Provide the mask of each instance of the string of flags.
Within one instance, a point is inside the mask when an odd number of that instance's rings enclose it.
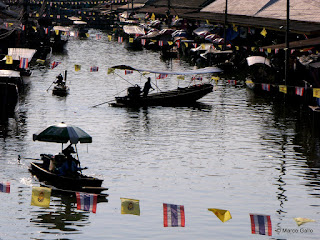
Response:
[[[186,222],[185,207],[182,205],[163,203],[163,227],[186,227]],[[270,215],[258,214],[249,213],[251,228],[251,233],[255,234],[272,236],[272,224]],[[96,213],[97,207],[98,195],[80,192],[76,192],[76,196],[77,210],[80,210],[88,212]],[[47,187],[37,187],[33,186],[32,188],[31,205],[45,208],[49,208],[52,189]],[[140,216],[140,201],[136,199],[124,198],[120,198],[121,204],[121,214],[128,214]],[[208,211],[213,212],[220,221],[224,223],[232,219],[231,213],[228,210],[212,208],[208,208]],[[316,222],[312,219],[298,217],[293,219],[299,227],[300,226],[309,222]],[[0,192],[6,193],[10,193],[10,182],[5,183],[0,183]]]

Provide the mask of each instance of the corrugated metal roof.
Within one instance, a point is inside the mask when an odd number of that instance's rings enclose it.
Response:
[[[228,0],[228,14],[237,15],[242,15],[255,17],[268,18],[286,20],[286,8],[287,0]],[[311,22],[316,22],[320,23],[320,0],[290,0],[290,19],[293,20]],[[226,0],[216,0],[216,1],[203,8],[200,12],[221,13],[225,13],[225,8]]]

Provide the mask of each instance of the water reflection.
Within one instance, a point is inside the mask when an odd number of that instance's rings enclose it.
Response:
[[[47,230],[43,230],[42,233],[56,234],[60,233],[53,230],[59,230],[65,232],[76,232],[80,231],[80,228],[86,226],[90,224],[89,217],[91,213],[77,210],[76,200],[75,196],[62,195],[54,194],[51,198],[50,209],[45,209],[41,208],[41,210],[34,212],[34,216],[29,221],[35,226],[44,228]],[[108,202],[107,198],[103,197],[98,197],[98,202]]]

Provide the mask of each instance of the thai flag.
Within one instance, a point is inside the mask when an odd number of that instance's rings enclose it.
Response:
[[[96,213],[97,201],[97,194],[90,194],[78,192],[76,193],[77,203],[77,208],[78,210],[91,211],[94,213]]]
[[[264,52],[264,49],[263,48],[259,48],[260,52]]]
[[[48,34],[49,33],[49,29],[47,28],[45,28],[45,34]]]
[[[280,49],[275,49],[275,54],[278,54],[279,50]]]
[[[98,67],[96,66],[94,66],[90,68],[90,72],[97,72],[98,71]]]
[[[123,37],[118,37],[118,42],[122,43],[123,41]]]
[[[57,15],[57,19],[60,19],[60,15]]]
[[[182,205],[176,205],[163,203],[163,211],[164,223],[164,227],[185,227],[185,219],[184,206]]]
[[[27,69],[28,67],[28,58],[20,58],[20,62],[19,67],[21,69]]]
[[[54,61],[51,65],[51,69],[53,69],[58,66],[61,62],[56,62]]]
[[[194,48],[197,48],[197,43],[193,43]]]
[[[96,34],[96,38],[97,40],[101,39],[101,35],[100,34]]]
[[[272,236],[272,230],[271,219],[269,215],[262,215],[254,214],[250,214],[252,235],[253,234],[256,234]]]
[[[262,83],[261,86],[262,86],[262,90],[269,91],[270,91],[270,84],[266,84]]]
[[[134,73],[133,72],[133,70],[125,70],[125,75],[130,74]]]
[[[142,45],[146,45],[146,39],[141,39],[141,43]]]
[[[304,92],[304,88],[302,87],[295,87],[295,94],[299,96],[303,96]]]
[[[179,49],[180,47],[180,40],[176,41],[176,44]]]
[[[159,79],[163,79],[167,77],[167,74],[158,74],[160,75],[156,78]]]
[[[9,193],[10,193],[10,184],[8,181],[6,184],[0,183],[0,192]]]
[[[159,40],[158,44],[160,45],[158,46],[163,46],[163,41],[161,40]]]
[[[236,80],[228,80],[229,85],[236,85]]]
[[[22,25],[22,31],[25,31],[26,27],[25,25]]]

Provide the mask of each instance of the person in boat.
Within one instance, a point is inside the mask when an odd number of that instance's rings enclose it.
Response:
[[[154,89],[151,85],[151,79],[152,78],[148,77],[147,81],[144,85],[144,87],[142,91],[143,95],[143,97],[147,97],[148,94],[151,87],[154,91]]]
[[[72,156],[72,153],[76,153],[74,149],[71,144],[61,152],[65,155],[65,158],[63,162],[59,168],[58,169],[58,175],[63,176],[73,176],[71,177],[79,176],[79,171],[81,171],[80,165],[79,161]]]
[[[66,83],[63,81],[63,77],[61,73],[56,77],[58,79],[54,82],[58,85],[63,85]]]

